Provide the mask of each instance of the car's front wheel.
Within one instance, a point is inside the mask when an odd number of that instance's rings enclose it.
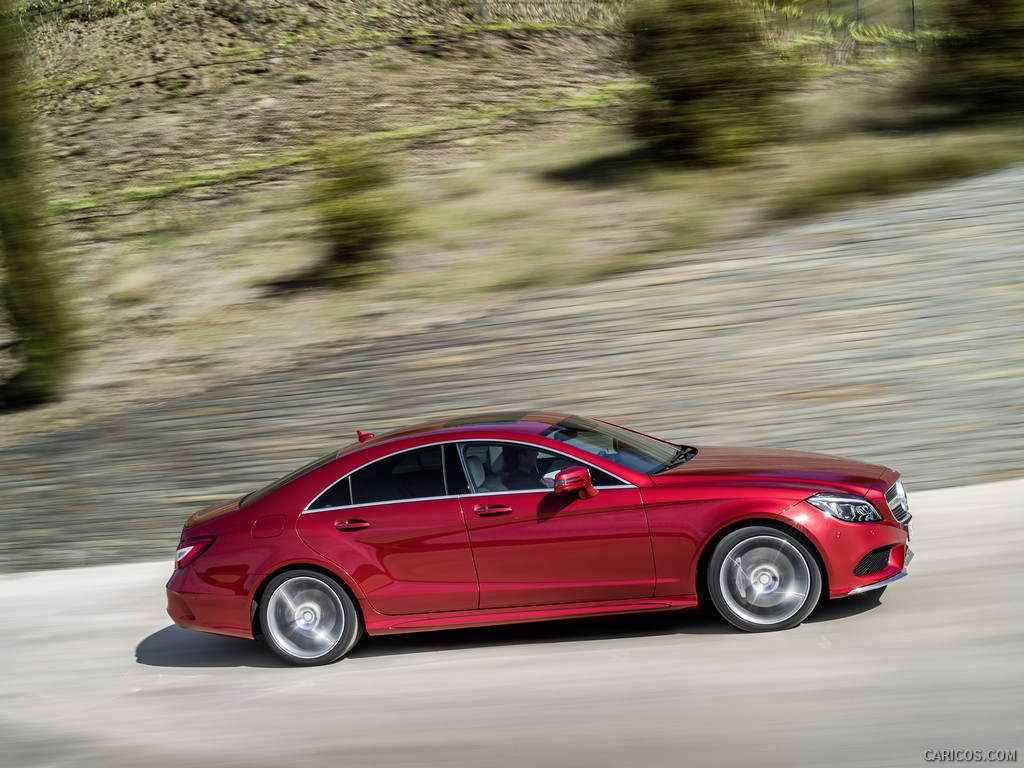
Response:
[[[340,658],[354,646],[362,634],[362,621],[359,611],[348,593],[332,579],[316,571],[302,570],[280,573],[268,585],[259,607],[260,620],[265,641],[275,654],[292,664],[308,666],[330,663]]]
[[[765,526],[741,528],[725,536],[714,549],[709,564],[707,579],[708,591],[717,610],[724,618],[738,628],[749,631],[767,631],[785,629],[798,625],[811,613],[818,601],[822,588],[821,572],[816,559],[801,541],[781,530]]]

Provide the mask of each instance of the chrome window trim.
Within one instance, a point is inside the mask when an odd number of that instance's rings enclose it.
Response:
[[[308,508],[299,514],[311,514],[330,511],[336,511],[403,503],[416,503],[451,499],[458,500],[466,498],[495,495],[518,495],[534,493],[553,493],[555,489],[549,488],[542,489],[531,489],[503,491],[499,490],[480,493],[473,493],[427,497],[418,497],[375,502],[368,502],[343,506],[331,507],[323,507],[312,509]],[[637,489],[635,485],[618,485],[606,486],[595,486],[595,490],[612,490],[628,488]]]
[[[461,495],[457,498],[502,495],[516,495],[541,492],[546,493],[550,493],[554,492],[554,488],[537,488],[533,489],[509,490],[488,490],[481,492],[475,492]],[[637,486],[630,484],[625,485],[615,485],[593,486],[597,490],[610,490],[628,488],[637,488]]]
[[[436,501],[448,499],[456,499],[461,498],[457,495],[451,496],[444,496],[420,497],[388,500],[386,501],[370,502],[332,507],[321,507],[313,509],[307,508],[301,514],[309,514],[332,511],[347,510],[393,504],[404,503],[418,503],[428,501]]]
[[[312,504],[323,495],[340,483],[347,480],[355,473],[378,462],[412,451],[441,445],[442,455],[442,471],[446,473],[444,450],[443,446],[452,444],[457,445],[475,443],[524,445],[534,449],[558,455],[575,462],[585,464],[590,469],[597,469],[621,481],[623,485],[608,485],[594,486],[598,490],[639,487],[614,473],[595,467],[575,457],[562,452],[522,440],[505,439],[472,438],[470,439],[451,439],[423,444],[385,455],[352,470],[320,491],[303,509],[301,514],[353,509],[359,507],[368,507],[406,502],[419,502],[453,498],[474,497],[500,494],[505,495],[544,492],[552,492],[553,489],[498,490],[426,497],[417,497],[330,507],[311,508]],[[464,456],[457,450],[467,482],[469,477],[464,464]]]

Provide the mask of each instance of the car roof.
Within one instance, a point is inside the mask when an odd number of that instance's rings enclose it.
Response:
[[[515,432],[534,435],[539,434],[553,425],[570,418],[572,414],[550,411],[498,411],[467,414],[451,418],[433,420],[377,435],[360,443],[355,443],[345,447],[339,452],[339,456],[361,447],[431,433],[443,434],[449,437],[452,432],[486,429],[492,427],[505,432]]]

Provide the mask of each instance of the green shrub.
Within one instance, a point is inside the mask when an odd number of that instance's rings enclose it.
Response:
[[[16,24],[9,20],[7,0],[0,0],[0,262],[3,268],[0,277],[0,300],[5,318],[16,340],[15,355],[19,367],[12,380],[4,383],[0,400],[7,405],[27,405],[54,399],[58,396],[69,368],[71,349],[71,318],[60,291],[59,268],[47,244],[40,213],[43,208],[36,184],[37,177],[27,109],[21,104],[18,75],[21,70],[21,50]]]
[[[947,181],[991,171],[1021,160],[1024,152],[1019,143],[1019,132],[1008,134],[983,134],[974,131],[931,137],[927,146],[900,145],[898,150],[874,150],[869,154],[859,155],[855,152],[845,152],[822,162],[813,163],[797,184],[786,185],[769,203],[766,212],[772,218],[782,219],[809,216],[846,206],[860,198],[878,198],[910,193]]]
[[[659,158],[706,165],[729,164],[742,159],[753,147],[777,137],[789,121],[777,97],[792,79],[792,69],[764,43],[763,28],[750,6],[733,0],[642,0],[627,22],[630,39],[628,58],[635,70],[651,84],[647,99],[638,101],[632,129]]]
[[[67,18],[85,22],[114,17],[131,12],[133,3],[129,0],[99,0],[95,2],[90,2],[70,4],[69,8],[64,12]]]
[[[312,204],[319,217],[322,234],[329,243],[329,259],[322,276],[336,282],[345,282],[367,276],[379,270],[379,264],[386,247],[397,237],[404,210],[392,187],[393,173],[388,163],[366,146],[349,141],[334,141],[322,145],[316,154],[322,179],[315,188]]]
[[[954,108],[956,117],[977,118],[1004,115],[1024,116],[1024,0],[950,0],[948,7],[948,34],[936,40],[916,85],[916,95],[926,102],[947,104]]]
[[[251,23],[256,15],[255,6],[251,3],[240,0],[208,0],[203,6],[207,11],[228,21],[237,24]]]

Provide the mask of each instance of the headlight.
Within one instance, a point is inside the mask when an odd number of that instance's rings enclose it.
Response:
[[[837,519],[849,522],[874,522],[882,520],[881,514],[867,499],[858,496],[842,494],[821,493],[808,498],[807,502]]]

